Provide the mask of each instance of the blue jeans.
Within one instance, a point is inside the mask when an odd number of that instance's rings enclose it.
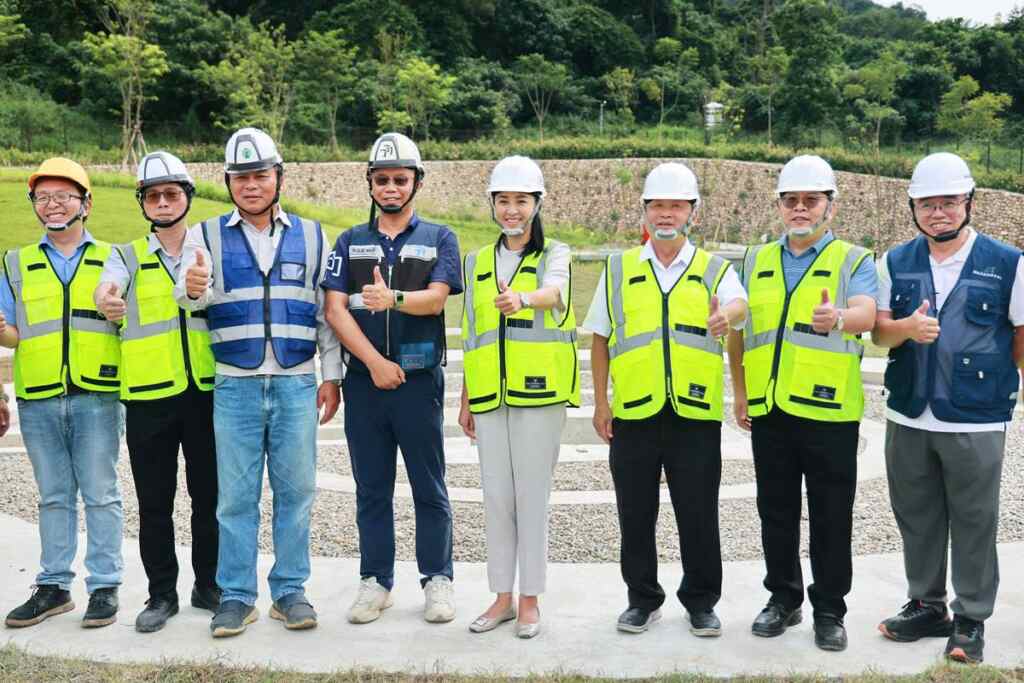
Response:
[[[36,578],[36,585],[57,585],[68,591],[75,575],[71,568],[77,550],[78,516],[77,501],[79,490],[84,501],[87,532],[85,566],[89,573],[85,583],[89,594],[98,588],[116,587],[121,583],[123,564],[121,551],[123,515],[116,465],[119,454],[119,439],[123,429],[123,412],[117,393],[84,392],[76,394],[36,400],[17,399],[23,438],[39,491],[39,525],[41,544],[41,571]]]
[[[276,601],[288,594],[302,592],[310,573],[309,542],[310,518],[316,486],[317,384],[314,374],[237,377],[218,375],[215,380],[214,417],[217,453],[218,495],[217,515],[220,531],[217,583],[223,592],[222,601],[237,600],[253,606],[257,597],[258,528],[260,521],[260,503],[265,460],[273,493],[273,540],[275,561],[268,578],[272,599]]]

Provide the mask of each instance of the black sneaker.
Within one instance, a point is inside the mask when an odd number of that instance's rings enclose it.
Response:
[[[927,603],[917,600],[911,600],[903,606],[902,612],[895,616],[887,619],[878,625],[878,630],[886,637],[899,642],[912,642],[924,637],[947,637],[951,635],[953,630],[953,622],[944,603]]]
[[[756,618],[752,625],[751,630],[754,635],[765,637],[773,637],[781,635],[789,627],[802,623],[802,613],[800,608],[789,609],[778,603],[770,601]]]
[[[277,601],[273,602],[270,612],[270,618],[285,622],[285,627],[290,630],[301,630],[315,628],[317,624],[317,616],[314,609],[303,593],[299,592],[286,595]]]
[[[846,649],[848,643],[846,630],[842,618],[836,615],[827,613],[814,614],[814,622],[813,626],[816,646],[823,650],[830,651],[842,651]]]
[[[49,617],[68,612],[75,608],[69,592],[56,585],[39,585],[34,587],[34,591],[27,601],[10,612],[6,618],[6,627],[19,628],[35,625]]]
[[[712,608],[704,611],[687,611],[688,616],[690,623],[690,632],[694,635],[700,637],[717,637],[721,635],[721,624],[720,620]]]
[[[135,630],[141,633],[147,633],[159,631],[164,627],[168,619],[178,613],[179,609],[178,596],[174,593],[152,597],[147,602],[147,607],[136,617]]]
[[[227,600],[221,602],[213,619],[210,627],[214,638],[235,636],[245,631],[248,624],[257,620],[259,615],[257,609],[238,600]]]
[[[216,612],[220,603],[221,595],[221,590],[215,585],[207,585],[201,586],[197,583],[195,583],[191,595],[191,605],[196,608]]]
[[[619,617],[617,623],[617,630],[630,633],[641,633],[646,631],[650,625],[661,617],[660,609],[650,610],[639,607],[628,607]]]
[[[984,623],[956,614],[953,619],[953,631],[948,640],[945,650],[946,657],[955,661],[972,664],[983,662],[984,634]]]
[[[105,626],[115,622],[119,604],[117,587],[98,588],[91,593],[87,609],[83,618],[82,625],[85,629]]]

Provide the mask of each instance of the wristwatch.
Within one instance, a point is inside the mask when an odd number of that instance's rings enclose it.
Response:
[[[523,292],[520,292],[519,295],[521,306],[523,308],[530,308],[531,304],[527,293]]]
[[[393,290],[394,296],[394,308],[399,309],[404,303],[405,293],[400,290]]]
[[[844,330],[845,323],[842,309],[837,309],[837,319],[835,324],[834,329],[841,332]]]

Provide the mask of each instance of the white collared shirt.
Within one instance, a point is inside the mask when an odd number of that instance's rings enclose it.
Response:
[[[671,263],[666,267],[657,257],[652,244],[652,239],[643,246],[639,259],[651,261],[661,292],[669,292],[686,270],[696,251],[695,247],[688,239]],[[606,286],[606,272],[603,271],[599,279],[583,328],[604,337],[610,337],[612,329],[612,324],[607,305]],[[726,270],[715,293],[723,307],[737,299],[747,300],[747,295],[732,264],[727,264]],[[742,329],[745,323],[745,318],[733,324],[734,329]]]

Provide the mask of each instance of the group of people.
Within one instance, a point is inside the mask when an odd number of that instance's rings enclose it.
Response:
[[[44,230],[39,242],[6,253],[0,293],[0,344],[15,348],[14,375],[23,438],[38,485],[42,566],[31,597],[7,615],[7,627],[25,627],[70,610],[80,491],[85,505],[89,602],[82,626],[114,623],[122,572],[122,504],[115,470],[123,427],[139,504],[139,544],[150,596],[134,625],[141,632],[159,631],[179,609],[173,515],[181,449],[191,507],[193,607],[211,610],[214,637],[237,635],[256,619],[258,535],[265,468],[272,493],[271,617],[293,630],[316,627],[318,617],[303,587],[310,574],[310,520],[315,491],[317,425],[333,419],[344,393],[344,425],[356,491],[361,577],[347,620],[370,623],[392,604],[395,556],[393,499],[398,449],[408,471],[416,517],[416,555],[429,623],[454,620],[452,514],[446,487],[443,427],[446,299],[463,292],[463,376],[459,425],[478,447],[485,514],[488,582],[495,599],[468,627],[481,634],[513,620],[515,636],[531,639],[542,630],[538,597],[546,588],[549,498],[568,406],[580,406],[581,382],[569,247],[545,236],[541,216],[546,194],[541,168],[526,156],[505,157],[493,167],[487,192],[497,240],[463,257],[452,229],[421,219],[413,207],[426,172],[415,144],[403,134],[385,133],[373,144],[365,177],[372,203],[368,222],[341,233],[332,249],[318,223],[281,210],[284,162],[267,133],[245,127],[228,140],[223,176],[235,210],[187,227],[195,185],[182,161],[166,151],[149,154],[139,164],[137,198],[150,232],[118,247],[94,239],[85,226],[93,208],[89,178],[81,166],[64,158],[47,159],[29,179],[29,196]],[[814,642],[825,651],[846,649],[845,598],[852,583],[852,523],[863,394],[860,372],[864,333],[889,350],[886,456],[892,507],[903,538],[909,602],[878,629],[896,641],[945,636],[947,656],[969,663],[983,660],[984,622],[992,613],[998,581],[996,541],[1001,463],[1024,350],[1021,253],[970,226],[975,183],[961,158],[942,152],[922,159],[910,180],[909,212],[921,234],[880,258],[834,234],[840,197],[833,170],[820,156],[798,156],[782,167],[776,190],[782,238],[747,249],[741,269],[689,241],[702,209],[697,177],[683,163],[661,163],[647,175],[642,192],[645,244],[608,257],[583,327],[593,333],[594,428],[608,444],[621,533],[621,569],[629,603],[616,628],[640,634],[659,618],[665,594],[658,581],[656,525],[664,471],[679,533],[684,578],[677,592],[695,636],[719,636],[722,570],[718,519],[726,350],[735,421],[751,434],[769,602],[752,623],[753,635],[772,637],[801,621],[805,589],[799,554],[803,485],[808,501]],[[947,553],[951,538],[954,599],[947,608]]]

